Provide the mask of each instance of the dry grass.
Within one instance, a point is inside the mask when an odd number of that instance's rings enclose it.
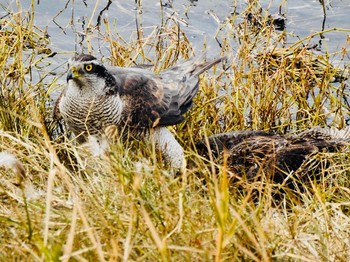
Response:
[[[33,80],[32,73],[40,67],[50,53],[45,31],[35,26],[34,12],[15,13],[1,19],[0,66],[1,91],[0,104],[0,151],[7,151],[15,155],[25,168],[25,177],[9,169],[0,168],[0,260],[55,261],[61,260],[156,261],[238,261],[243,260],[266,261],[275,260],[288,261],[350,261],[350,202],[349,153],[319,155],[319,159],[328,159],[332,164],[320,172],[329,175],[320,183],[314,183],[304,192],[287,192],[278,204],[273,196],[274,185],[270,182],[246,184],[244,191],[237,190],[237,185],[230,184],[228,171],[224,165],[216,167],[214,163],[208,164],[193,151],[193,143],[206,135],[236,129],[260,129],[284,132],[328,124],[342,128],[350,109],[343,97],[347,96],[345,79],[349,73],[349,43],[337,54],[345,65],[345,69],[330,63],[333,54],[323,54],[307,46],[312,36],[292,45],[286,45],[286,32],[276,32],[266,11],[262,11],[254,0],[242,14],[234,15],[220,26],[217,37],[222,46],[221,54],[230,56],[230,62],[215,68],[203,76],[200,91],[196,99],[196,105],[187,116],[187,121],[172,129],[185,148],[192,164],[181,177],[174,178],[169,170],[162,165],[158,155],[149,152],[150,145],[138,144],[123,145],[116,141],[108,155],[96,159],[65,135],[51,119],[50,93],[57,88],[56,81],[60,77],[41,72],[39,80]],[[158,71],[194,54],[194,48],[174,19],[162,19],[163,26],[146,35],[139,31],[131,43],[122,39],[105,19],[101,25],[105,30],[103,41],[111,47],[111,64],[127,66],[137,63],[151,63]],[[88,40],[95,37],[94,30],[87,30]],[[259,193],[259,202],[252,197],[253,191]],[[297,194],[300,204],[291,201]]]

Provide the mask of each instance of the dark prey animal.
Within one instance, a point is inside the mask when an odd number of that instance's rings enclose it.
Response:
[[[318,127],[307,130],[295,135],[290,134],[286,135],[282,135],[259,131],[236,131],[214,135],[209,137],[209,146],[204,142],[199,142],[196,146],[199,153],[208,158],[210,153],[216,162],[223,159],[223,154],[226,154],[228,168],[240,177],[245,177],[251,181],[263,174],[269,177],[273,181],[280,184],[284,183],[293,188],[292,181],[288,179],[290,174],[300,170],[301,177],[296,178],[301,182],[307,182],[310,178],[306,169],[301,170],[307,162],[311,157],[320,152],[336,152],[342,149],[350,143],[350,127],[340,130],[333,128],[323,128]]]

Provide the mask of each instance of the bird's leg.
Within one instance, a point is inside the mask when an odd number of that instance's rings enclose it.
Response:
[[[104,133],[109,140],[114,141],[120,136],[118,126],[114,125],[110,125],[105,128]]]
[[[156,146],[162,153],[166,161],[170,166],[178,171],[182,171],[186,168],[186,164],[183,147],[181,146],[170,131],[165,127],[158,127],[154,129],[154,132],[151,132],[151,138],[153,135],[154,142]]]

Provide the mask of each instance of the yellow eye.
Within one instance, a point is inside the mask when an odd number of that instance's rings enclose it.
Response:
[[[87,64],[89,65],[85,65],[85,70],[88,72],[92,71],[93,67],[93,65],[91,64]]]

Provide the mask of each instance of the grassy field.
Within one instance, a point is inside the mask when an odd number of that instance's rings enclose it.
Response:
[[[244,11],[224,21],[216,36],[222,47],[221,54],[229,57],[228,62],[218,66],[203,75],[194,108],[187,114],[185,122],[171,129],[184,147],[189,164],[184,174],[175,178],[151,146],[136,142],[125,145],[116,140],[108,154],[96,159],[85,149],[77,145],[69,132],[62,132],[63,123],[53,122],[51,94],[62,87],[56,83],[67,68],[63,67],[53,72],[42,71],[38,80],[32,76],[51,55],[50,44],[44,29],[36,25],[33,12],[11,13],[1,19],[0,64],[1,91],[0,96],[0,150],[15,155],[23,169],[11,169],[10,162],[3,162],[0,172],[0,261],[236,261],[350,261],[350,156],[348,152],[328,154],[324,153],[314,157],[322,163],[331,163],[320,169],[325,178],[320,183],[312,183],[302,192],[288,190],[278,201],[274,198],[274,191],[281,186],[268,181],[258,181],[244,185],[244,190],[238,190],[236,184],[230,182],[230,172],[225,164],[209,163],[196,154],[194,143],[211,134],[232,130],[259,129],[281,133],[294,132],[308,128],[326,125],[343,128],[350,109],[346,99],[346,79],[349,75],[349,29],[332,29],[348,37],[347,44],[334,54],[316,51],[309,43],[322,32],[317,32],[293,44],[287,44],[288,33],[276,30],[267,11],[261,9],[255,0]],[[163,19],[163,26],[146,35],[139,29],[134,40],[126,41],[119,36],[106,18],[101,25],[104,30],[102,40],[111,49],[111,56],[106,58],[106,63],[122,66],[129,66],[139,63],[153,64],[156,72],[208,50],[195,50],[178,24],[172,19]],[[87,46],[96,35],[96,29],[90,28],[86,33]],[[343,66],[330,63],[336,56]],[[258,191],[258,199],[251,196]]]

